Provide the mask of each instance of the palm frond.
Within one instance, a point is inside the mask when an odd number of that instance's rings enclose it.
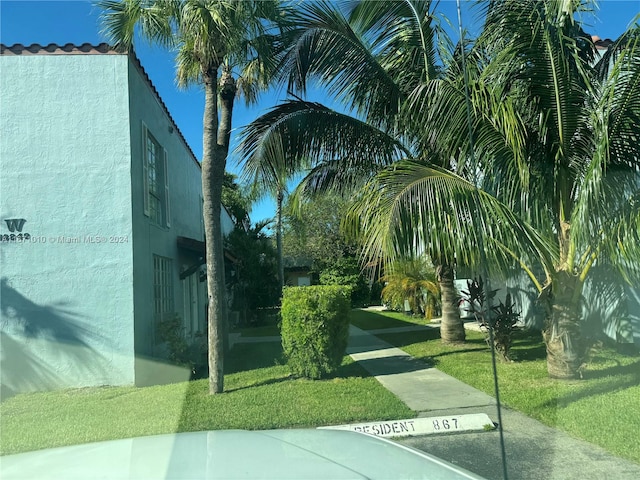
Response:
[[[380,63],[396,78],[396,82],[404,86],[403,91],[410,91],[420,82],[436,78],[439,69],[437,36],[447,36],[439,26],[439,22],[432,9],[434,3],[430,0],[402,0],[389,2],[358,2],[349,17],[349,23],[368,40]]]
[[[371,165],[387,165],[406,154],[404,147],[396,140],[379,130],[362,121],[330,109],[320,104],[301,100],[289,100],[275,107],[244,128],[240,134],[240,143],[237,151],[241,165],[252,159],[268,157],[273,152],[284,155],[294,163],[307,159],[313,165],[338,160],[343,162],[345,169],[370,169]]]
[[[376,126],[389,125],[399,110],[402,99],[402,93],[394,79],[383,67],[365,39],[355,30],[337,4],[327,1],[301,3],[295,20],[296,28],[289,31],[288,36],[292,45],[282,62],[281,70],[288,77],[289,91],[305,94],[309,80],[314,80],[326,87],[329,93],[342,101],[350,109],[355,109],[361,117]]]
[[[382,171],[365,189],[350,212],[346,225],[352,233],[358,233],[364,240],[364,251],[367,259],[387,258],[391,260],[409,255],[427,254],[435,260],[478,268],[482,267],[498,275],[513,267],[517,258],[542,265],[546,270],[551,269],[557,254],[556,247],[538,234],[497,199],[452,172],[411,162],[401,162]]]
[[[133,44],[135,35],[139,28],[140,36],[151,43],[157,43],[165,47],[174,47],[175,15],[179,2],[170,0],[166,1],[148,0],[98,0],[95,5],[102,9],[100,16],[102,27],[101,33],[107,38],[109,42],[126,49],[130,49]]]

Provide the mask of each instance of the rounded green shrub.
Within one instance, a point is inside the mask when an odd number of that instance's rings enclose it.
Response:
[[[281,310],[282,323],[281,330],[283,348],[289,368],[294,375],[313,379],[317,379],[336,370],[341,364],[346,351],[349,333],[349,321],[351,288],[346,286],[308,286],[304,287],[288,287],[284,289]]]

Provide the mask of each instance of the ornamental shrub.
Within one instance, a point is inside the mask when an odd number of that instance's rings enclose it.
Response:
[[[281,313],[282,321],[281,331],[283,348],[290,370],[294,375],[313,379],[317,379],[336,370],[341,364],[346,351],[349,333],[349,320],[351,289],[346,286],[324,286],[286,287],[283,292]]]

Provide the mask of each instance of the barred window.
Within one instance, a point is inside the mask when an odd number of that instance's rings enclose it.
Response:
[[[167,151],[163,149],[155,138],[143,124],[143,172],[144,194],[144,213],[152,221],[158,225],[166,227],[170,227],[169,179]]]
[[[153,255],[154,281],[154,312],[156,321],[161,321],[167,314],[171,314],[175,311],[174,307],[173,292],[173,263],[172,259],[156,255]]]

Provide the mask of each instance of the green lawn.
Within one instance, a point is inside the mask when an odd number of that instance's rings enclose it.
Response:
[[[351,323],[357,327],[366,330],[370,330],[411,326],[424,325],[432,323],[424,317],[410,316],[403,313],[390,311],[381,311],[358,309],[354,309],[351,313]]]
[[[386,311],[379,312],[374,310],[354,309],[351,312],[351,323],[357,327],[366,330],[425,325],[432,323],[424,317],[410,316],[400,312]],[[276,336],[280,335],[280,330],[278,325],[274,323],[251,327],[241,327],[232,329],[232,333],[240,333],[242,337],[251,337]]]
[[[19,395],[0,403],[0,452],[6,454],[43,448],[103,440],[164,433],[212,429],[262,429],[318,426],[372,420],[410,418],[416,415],[347,356],[340,370],[330,379],[315,381],[289,378],[287,367],[283,365],[281,348],[278,343],[236,344],[227,362],[226,394],[208,396],[206,380],[143,388],[127,387],[109,387],[77,389],[54,392]]]
[[[640,427],[640,356],[626,356],[604,347],[593,351],[583,374],[585,379],[571,382],[548,379],[545,360],[545,348],[540,334],[531,334],[522,332],[517,335],[513,350],[516,361],[512,363],[498,363],[498,375],[503,403],[549,425],[563,430],[574,436],[598,445],[615,454],[640,463],[640,442],[636,441]],[[380,338],[401,348],[412,356],[426,360],[442,371],[493,396],[494,392],[490,353],[482,334],[467,331],[467,343],[459,346],[442,346],[437,331],[379,334]],[[368,316],[370,312],[362,312],[360,316]],[[372,320],[380,322],[376,315]]]
[[[240,333],[242,337],[255,337],[276,336],[280,336],[280,329],[278,325],[274,324],[267,324],[269,325],[264,325],[252,327],[245,327],[239,328],[232,330],[232,333]]]

